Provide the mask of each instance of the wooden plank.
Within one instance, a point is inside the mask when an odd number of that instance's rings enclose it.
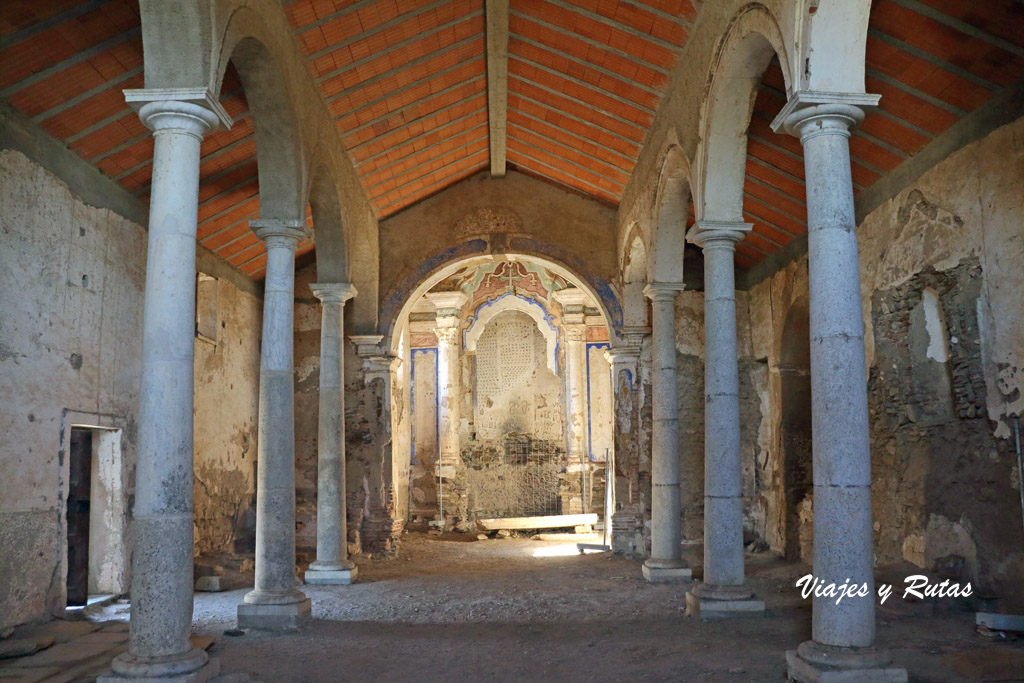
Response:
[[[557,515],[548,516],[482,519],[476,521],[477,527],[482,531],[527,529],[554,528],[587,525],[593,525],[597,523],[599,516],[595,513],[587,514]]]

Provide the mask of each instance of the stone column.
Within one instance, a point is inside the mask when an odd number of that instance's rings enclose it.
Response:
[[[565,344],[565,374],[566,440],[569,473],[579,472],[581,485],[580,509],[570,509],[568,513],[587,513],[582,494],[582,483],[587,474],[589,463],[587,392],[586,325],[586,309],[589,298],[583,290],[573,287],[555,291],[552,296],[562,307],[562,328]]]
[[[906,670],[891,666],[887,652],[873,648],[875,636],[872,521],[870,491],[871,475],[863,318],[849,149],[850,131],[864,118],[862,107],[876,104],[877,95],[797,92],[772,124],[800,137],[804,150],[808,235],[814,500],[814,527],[813,574],[824,582],[868,584],[869,596],[844,599],[837,605],[833,598],[813,598],[812,640],[787,653],[789,677],[799,681],[836,680],[879,681],[907,681]]]
[[[349,283],[315,283],[309,286],[322,305],[319,393],[317,517],[317,550],[316,559],[305,574],[305,583],[347,585],[356,578],[357,568],[347,557],[347,520],[345,470],[344,350],[342,346],[345,302],[356,295],[356,289]]]
[[[701,246],[704,253],[705,319],[705,440],[704,553],[704,578],[687,595],[687,608],[690,615],[705,617],[764,614],[764,602],[753,599],[753,592],[745,586],[742,505],[742,470],[740,445],[739,400],[734,265],[735,244],[751,229],[751,224],[702,221],[691,230],[688,239]]]
[[[439,443],[436,475],[438,479],[440,504],[439,521],[445,526],[447,517],[452,516],[459,518],[466,511],[460,510],[463,503],[461,490],[456,490],[453,486],[462,468],[461,449],[459,433],[460,425],[461,372],[460,361],[461,339],[461,309],[468,298],[462,291],[429,293],[425,295],[436,307],[436,332],[438,343],[438,379],[437,394]]]
[[[616,489],[616,473],[620,468],[628,479],[634,472],[633,465],[638,456],[634,431],[638,415],[637,406],[641,389],[638,373],[640,354],[640,343],[631,344],[632,339],[626,336],[625,345],[612,347],[604,352],[610,366],[612,386],[613,448],[612,458],[607,465],[606,479],[613,492],[613,503],[611,519],[606,521],[606,526],[611,525],[610,545],[615,552],[630,555],[638,554],[643,548],[643,510],[639,509],[637,492],[632,488],[638,486],[638,476],[630,478],[630,491],[623,500],[618,497]]]
[[[250,220],[250,226],[266,246],[267,258],[264,299],[260,378],[257,490],[257,522],[254,590],[245,595],[243,603],[237,607],[239,628],[294,629],[311,616],[311,601],[296,588],[295,559],[295,518],[294,391],[293,361],[294,257],[298,242],[309,235],[305,222],[268,219]]]
[[[681,558],[681,531],[678,450],[678,406],[676,372],[675,319],[675,298],[684,286],[679,283],[653,283],[644,288],[645,295],[652,300],[652,361],[653,365],[652,386],[652,543],[651,555],[642,565],[643,576],[651,582],[690,580],[692,573]]]
[[[114,659],[111,680],[173,678],[183,680],[205,681],[219,673],[217,663],[189,642],[193,609],[193,366],[195,321],[196,243],[200,146],[203,136],[221,122],[230,127],[231,120],[207,91],[156,91],[137,90],[124,92],[129,103],[140,108],[139,117],[155,134],[142,345],[142,377],[138,423],[136,495],[133,519],[135,544],[132,560],[130,650]],[[164,99],[168,95],[185,99]]]

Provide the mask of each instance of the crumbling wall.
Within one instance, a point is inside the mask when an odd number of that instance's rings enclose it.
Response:
[[[0,531],[0,628],[63,612],[65,571],[65,503],[68,492],[67,445],[72,423],[121,428],[120,453],[128,501],[133,489],[140,362],[146,233],[141,227],[105,209],[92,208],[74,197],[64,182],[17,151],[0,150],[0,254],[0,382],[5,396],[0,405]]]
[[[223,279],[213,281],[216,298],[216,340],[197,335],[195,343],[194,382],[194,454],[195,554],[222,552],[253,552],[255,545],[255,483],[257,448],[260,348],[262,301]]]
[[[296,512],[296,547],[301,552],[315,554],[316,538],[317,446],[319,415],[319,396],[321,305],[308,287],[316,281],[315,264],[298,269],[295,278],[294,341],[294,388]]]
[[[923,568],[974,582],[979,591],[1019,603],[1024,600],[1019,581],[1024,565],[1024,540],[1021,535],[1019,485],[1011,432],[1014,417],[1024,409],[1024,306],[1024,203],[1024,118],[1003,127],[947,157],[902,192],[867,216],[858,228],[871,427],[875,548],[880,564],[906,560]],[[768,359],[770,414],[760,439],[772,449],[765,470],[768,541],[777,550],[784,545],[785,502],[782,498],[779,361],[785,313],[797,298],[807,295],[806,256],[749,291],[754,357]]]

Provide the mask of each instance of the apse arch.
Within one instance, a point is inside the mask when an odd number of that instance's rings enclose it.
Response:
[[[698,222],[706,221],[743,223],[743,190],[746,170],[747,134],[759,83],[773,56],[779,57],[786,82],[787,98],[792,91],[789,64],[781,30],[775,16],[762,4],[751,4],[742,8],[733,18],[720,40],[710,67],[706,88],[706,95],[701,108],[701,143],[698,152],[699,180],[695,197],[695,215]]]
[[[465,267],[470,267],[503,260],[524,260],[543,267],[561,276],[588,294],[608,323],[609,334],[613,345],[618,339],[617,323],[621,327],[622,315],[621,304],[608,287],[595,287],[588,279],[581,276],[577,270],[549,257],[526,252],[512,251],[496,254],[486,253],[486,240],[476,239],[448,250],[425,260],[423,270],[407,276],[382,304],[380,318],[382,335],[381,348],[392,354],[397,353],[401,334],[400,323],[405,320],[417,300],[436,285]]]
[[[691,191],[691,177],[690,165],[682,151],[677,145],[672,145],[666,151],[659,176],[659,182],[655,202],[655,220],[651,243],[651,252],[648,264],[650,282],[663,283],[683,283],[683,266],[686,229]]]

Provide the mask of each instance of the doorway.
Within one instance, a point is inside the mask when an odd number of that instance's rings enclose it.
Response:
[[[90,514],[92,491],[92,431],[87,429],[73,428],[71,433],[69,455],[69,489],[66,512],[67,520],[67,574],[66,581],[68,606],[84,606],[88,603],[89,581],[89,558]]]

